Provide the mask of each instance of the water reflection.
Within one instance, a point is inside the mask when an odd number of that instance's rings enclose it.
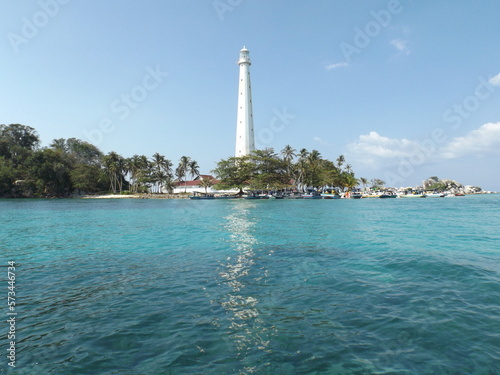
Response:
[[[254,234],[258,229],[258,221],[250,214],[255,203],[246,201],[235,202],[232,213],[225,217],[226,222],[225,229],[230,233],[229,242],[234,254],[226,259],[226,262],[221,263],[219,276],[222,280],[221,285],[227,286],[229,290],[223,297],[222,305],[229,313],[228,332],[231,339],[236,346],[238,358],[242,361],[256,351],[264,351],[269,352],[270,334],[274,331],[274,327],[266,327],[264,318],[259,313],[258,304],[262,293],[261,286],[266,283],[268,272],[267,267],[261,264],[258,247],[259,243]],[[244,368],[244,373],[251,373],[257,370],[255,366],[248,366]]]

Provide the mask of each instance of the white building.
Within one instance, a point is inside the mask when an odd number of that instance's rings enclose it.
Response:
[[[235,156],[238,157],[245,156],[256,150],[255,149],[253,117],[250,75],[250,67],[251,63],[248,50],[244,47],[240,52],[240,57],[237,63],[240,67],[239,72],[238,108],[237,115],[237,124],[236,141]]]
[[[194,180],[188,181],[176,181],[174,184],[173,194],[186,193],[192,195],[195,193],[203,193],[214,194],[219,193],[224,194],[235,194],[239,192],[239,189],[225,190],[216,190],[213,186],[206,189],[202,186],[201,181],[205,179],[209,179],[212,180],[213,184],[220,182],[211,175],[202,175],[197,176]]]

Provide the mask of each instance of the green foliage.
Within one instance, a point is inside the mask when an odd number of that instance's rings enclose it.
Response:
[[[103,157],[103,165],[110,182],[110,189],[113,193],[117,192],[118,181],[121,181],[122,171],[118,166],[119,160],[119,155],[115,153],[110,153]]]
[[[15,171],[12,167],[10,162],[3,157],[0,157],[0,196],[8,196],[12,194],[14,181],[15,177]]]
[[[88,193],[95,193],[102,190],[106,189],[109,185],[109,179],[103,170],[99,166],[93,165],[80,164],[70,171],[70,178],[71,184],[74,189]]]
[[[348,163],[345,170],[340,169],[346,159],[341,155],[337,160],[337,166],[332,161],[322,158],[320,153],[316,150],[309,151],[303,149],[296,155],[294,149],[287,145],[281,152],[282,157],[278,156],[273,149],[257,150],[251,155],[238,158],[233,157],[220,161],[213,172],[221,181],[216,185],[216,189],[240,189],[249,188],[253,190],[277,190],[287,188],[298,189],[304,191],[308,188],[313,188],[317,189],[327,187],[342,191],[355,187],[358,183]],[[297,161],[293,160],[297,155]]]
[[[273,149],[267,149],[263,150],[257,150],[250,157],[250,162],[254,164],[253,175],[249,183],[250,187],[255,190],[270,190],[281,189],[286,187],[290,187],[290,182],[291,178],[289,173],[287,171],[287,165],[286,161],[281,159],[275,154]]]
[[[427,188],[426,190],[430,190],[434,191],[435,190],[439,191],[443,191],[447,189],[447,184],[442,182],[436,182]]]
[[[127,191],[131,194],[142,192],[155,192],[172,191],[175,184],[173,163],[157,152],[150,159],[143,155],[135,155],[130,158],[125,158],[115,152],[105,155],[93,144],[74,138],[57,138],[46,148],[40,148],[40,140],[34,128],[18,124],[10,125],[0,125],[0,197],[11,196],[67,196],[75,192],[96,193],[108,190],[113,193],[121,193]],[[271,148],[256,151],[251,155],[237,158],[233,157],[218,162],[213,172],[220,181],[214,186],[218,189],[230,189],[277,190],[289,188],[305,191],[309,188],[327,188],[342,191],[351,189],[358,184],[351,166],[347,164],[344,156],[340,155],[334,162],[322,157],[319,151],[302,149],[298,152],[288,145],[278,154]],[[199,164],[187,156],[182,156],[175,171],[181,186],[188,176],[195,177],[199,175]],[[202,179],[200,183],[206,190],[215,183],[210,179]],[[360,179],[363,184],[367,184],[367,179]],[[379,183],[383,180],[371,180]]]
[[[374,178],[370,181],[372,185],[372,189],[380,189],[384,187],[385,183],[383,180]]]
[[[2,156],[9,160],[14,168],[22,166],[25,161],[38,147],[40,140],[34,128],[18,124],[12,124],[8,125],[0,125],[0,156]]]
[[[11,148],[15,146],[25,149],[30,150],[35,150],[38,146],[40,141],[37,133],[34,128],[28,126],[17,124],[3,125],[3,123],[0,127],[0,139],[4,144]],[[3,146],[2,149],[5,153],[5,149]]]
[[[41,196],[65,196],[70,192],[71,188],[70,174],[71,168],[70,161],[59,151],[48,149],[42,149],[33,153],[27,162],[30,179],[34,182],[36,190],[35,193]]]
[[[256,166],[247,155],[242,157],[231,157],[217,163],[217,167],[212,171],[220,181],[215,186],[216,189],[239,189],[240,193],[245,187],[249,186],[251,180],[255,173]]]
[[[200,186],[205,188],[205,193],[207,193],[207,190],[208,188],[213,186],[215,182],[214,179],[210,178],[202,178],[200,181]]]

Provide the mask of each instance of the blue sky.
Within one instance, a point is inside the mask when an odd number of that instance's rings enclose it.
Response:
[[[500,21],[500,2],[492,1],[337,1],[203,0],[162,1],[28,0],[20,2],[2,1],[0,16],[0,124],[19,123],[37,128],[45,147],[55,138],[80,138],[96,144],[104,153],[115,151],[126,157],[159,152],[176,163],[183,154],[197,160],[203,173],[209,173],[217,161],[233,155],[235,138],[239,51],[244,45],[250,50],[256,145],[281,150],[287,143],[297,149],[319,150],[323,157],[333,159],[343,153],[358,177],[383,179],[392,186],[416,185],[433,175],[500,191]]]

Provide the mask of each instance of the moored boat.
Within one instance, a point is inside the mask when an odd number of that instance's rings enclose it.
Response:
[[[444,197],[447,195],[444,193],[425,193],[425,195],[429,198],[435,198]]]
[[[303,199],[303,196],[299,194],[289,194],[291,195],[287,195],[283,198],[288,199]]]
[[[316,192],[311,192],[313,193],[308,193],[302,194],[303,199],[321,199],[322,197],[322,195]]]
[[[397,198],[397,195],[395,193],[391,192],[387,192],[382,194],[378,197],[381,198]]]
[[[277,192],[279,193],[273,193],[269,195],[270,198],[275,199],[284,199],[285,197],[285,195],[281,192]]]
[[[215,196],[212,194],[201,194],[197,195],[189,196],[189,198],[194,200],[211,199],[215,199]]]
[[[248,194],[243,196],[244,199],[268,199],[271,197],[267,194],[263,194],[265,193],[260,194],[256,193],[248,193]]]
[[[380,196],[380,194],[363,194],[363,198],[379,198]]]
[[[321,196],[324,199],[339,199],[342,197],[338,194],[332,193],[322,193]]]
[[[401,198],[426,198],[426,195],[424,194],[404,194],[399,196]]]

